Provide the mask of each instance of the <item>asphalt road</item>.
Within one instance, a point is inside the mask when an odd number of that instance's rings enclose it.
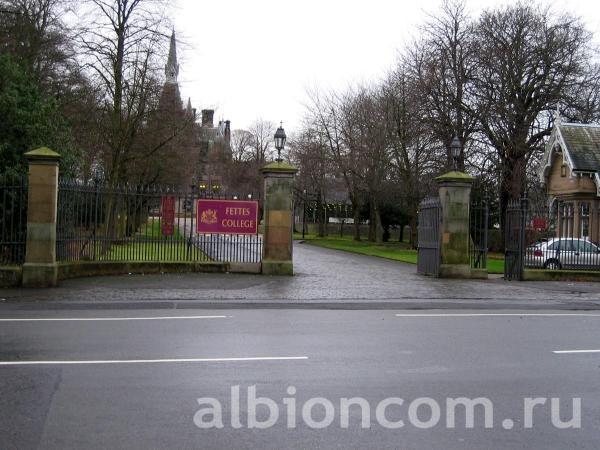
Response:
[[[600,350],[600,313],[543,311],[461,312],[384,310],[366,311],[231,309],[225,310],[113,310],[101,311],[0,311],[0,449],[54,448],[67,449],[96,448],[217,448],[345,448],[477,448],[597,448],[600,440],[600,352],[554,353],[558,351]],[[457,412],[454,430],[448,427],[446,398],[487,398],[493,405],[493,427],[484,428],[484,413],[476,409],[473,428],[467,428],[464,413]],[[250,429],[246,395],[250,386],[256,386],[256,396],[272,398],[279,411],[279,420],[266,429]],[[573,398],[581,398],[581,428],[559,429],[551,420],[551,397],[559,398],[562,421],[572,418]],[[361,428],[361,408],[352,408],[347,429],[340,426],[343,398],[363,397],[371,413],[369,428]],[[223,428],[201,429],[196,425],[222,414],[204,415],[197,399],[210,396],[222,405]],[[306,422],[301,411],[314,396],[330,400],[334,409],[332,424],[320,429],[310,427],[327,420],[326,407],[318,400]],[[534,411],[532,428],[527,428],[523,404],[526,397],[547,397],[547,404]],[[231,386],[241,386],[240,429],[232,426]],[[288,409],[283,397],[295,399],[296,426],[288,429]],[[392,397],[403,398],[403,405],[392,399],[381,422],[375,413],[382,400]],[[268,420],[268,407],[257,408],[257,420]],[[405,425],[397,429],[385,428],[401,419]],[[435,420],[435,403],[440,407],[440,421]]]

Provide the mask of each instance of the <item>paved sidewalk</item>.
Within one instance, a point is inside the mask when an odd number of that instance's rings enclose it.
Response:
[[[600,309],[600,283],[548,282],[506,282],[498,278],[485,281],[433,279],[416,275],[416,266],[398,262],[295,243],[295,277],[275,277],[233,274],[138,275],[112,277],[98,277],[64,281],[59,288],[41,290],[31,289],[0,289],[0,309],[13,309],[84,307],[137,307],[148,306],[170,308],[203,307],[238,307],[242,305],[272,307],[380,308],[493,308]]]

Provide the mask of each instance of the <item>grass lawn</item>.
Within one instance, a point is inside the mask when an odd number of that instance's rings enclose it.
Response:
[[[162,237],[162,234],[160,220],[157,218],[149,218],[148,223],[142,225],[139,230],[138,235],[154,239]],[[184,239],[176,223],[174,226],[174,231],[173,235],[168,238],[175,239],[180,240]]]
[[[150,218],[148,223],[142,225],[136,234],[135,241],[124,244],[114,244],[107,253],[101,256],[100,260],[113,261],[135,261],[158,262],[203,261],[208,260],[207,256],[198,248],[194,246],[189,250],[186,244],[184,238],[176,224],[172,236],[162,236],[159,218]]]
[[[498,258],[489,256],[487,261],[488,273],[493,274],[503,274],[504,272],[504,257]]]
[[[417,251],[408,247],[407,243],[392,242],[388,242],[378,245],[372,242],[366,241],[355,241],[350,237],[336,237],[330,236],[323,238],[318,237],[313,234],[305,234],[305,242],[312,245],[366,255],[379,257],[413,264],[417,264]],[[494,274],[502,274],[504,270],[504,262],[503,255],[497,254],[490,254],[487,261],[488,268],[488,272]],[[294,239],[301,239],[302,237],[300,233],[294,233]]]
[[[111,261],[136,261],[159,262],[194,261],[198,261],[207,260],[206,256],[197,247],[192,247],[189,253],[185,243],[176,241],[156,242],[142,242],[138,241],[122,245],[113,245],[108,253],[104,255],[101,259]]]

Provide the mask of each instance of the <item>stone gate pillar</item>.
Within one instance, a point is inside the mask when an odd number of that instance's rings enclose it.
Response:
[[[24,154],[29,163],[27,226],[26,251],[22,282],[24,287],[48,287],[57,285],[56,242],[57,198],[58,190],[59,154],[47,148],[40,148]]]
[[[293,198],[293,182],[297,169],[284,162],[274,162],[261,169],[264,177],[264,223],[262,273],[270,275],[293,275],[293,212],[292,208]]]
[[[439,196],[442,209],[441,238],[441,255],[440,278],[471,278],[469,247],[470,231],[469,233],[470,196],[471,188],[474,178],[465,173],[453,171],[436,178],[439,189]]]

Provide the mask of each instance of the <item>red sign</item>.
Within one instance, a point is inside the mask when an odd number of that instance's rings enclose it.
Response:
[[[258,230],[258,202],[254,201],[220,200],[203,199],[199,199],[197,205],[197,233],[204,233],[233,234],[257,234]]]
[[[545,230],[547,226],[546,220],[547,219],[538,217],[534,217],[532,223],[533,221],[533,228],[538,231],[540,231]]]
[[[161,199],[161,229],[162,235],[166,236],[170,236],[174,234],[175,214],[175,196],[163,196]]]

